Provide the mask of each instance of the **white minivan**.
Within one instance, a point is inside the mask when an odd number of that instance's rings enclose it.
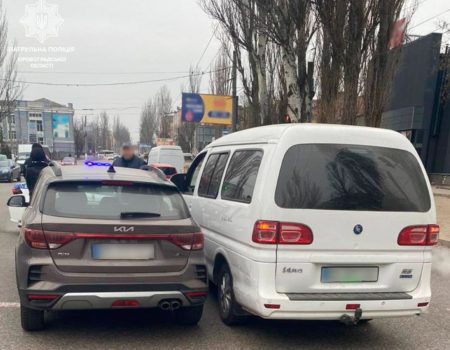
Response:
[[[219,314],[227,325],[238,323],[244,315],[251,314],[270,319],[302,319],[339,320],[349,323],[376,318],[419,315],[428,309],[431,296],[430,284],[432,248],[438,241],[439,228],[436,224],[435,204],[426,172],[412,144],[401,134],[390,130],[352,126],[305,124],[286,124],[260,127],[230,134],[210,144],[193,162],[187,174],[174,175],[173,181],[183,192],[193,216],[205,234],[205,249],[209,279],[218,285]]]
[[[148,165],[156,164],[161,163],[169,164],[175,167],[178,173],[182,173],[184,166],[184,155],[180,146],[165,145],[161,146],[158,146],[151,149],[148,156]]]

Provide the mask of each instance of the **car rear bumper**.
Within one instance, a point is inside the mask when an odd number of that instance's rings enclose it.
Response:
[[[410,292],[388,293],[377,293],[360,291],[359,293],[309,293],[288,294],[276,292],[275,284],[270,282],[274,280],[272,270],[265,266],[260,266],[258,270],[255,288],[250,289],[257,291],[247,298],[245,294],[235,290],[235,294],[239,302],[245,310],[252,314],[268,319],[340,320],[343,315],[354,316],[356,311],[350,308],[357,308],[362,310],[362,319],[368,319],[419,315],[427,311],[431,298],[430,280],[431,276],[431,264],[425,262],[419,284],[416,289]],[[272,272],[272,278],[268,277]]]

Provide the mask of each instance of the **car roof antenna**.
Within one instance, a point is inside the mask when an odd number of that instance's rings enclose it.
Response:
[[[116,173],[116,172],[113,165],[110,165],[107,171],[109,173]]]

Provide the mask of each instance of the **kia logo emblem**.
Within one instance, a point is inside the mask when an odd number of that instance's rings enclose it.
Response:
[[[358,224],[354,226],[353,231],[356,235],[357,235],[361,234],[363,232],[363,228],[362,225]]]
[[[131,227],[121,226],[115,226],[114,228],[114,232],[124,232],[122,233],[130,232],[134,232],[134,227],[130,226]]]

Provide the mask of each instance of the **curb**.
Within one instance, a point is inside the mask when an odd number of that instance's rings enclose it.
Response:
[[[441,197],[450,198],[450,194],[449,194],[434,193],[432,194],[436,197]]]
[[[441,239],[439,239],[439,246],[443,246],[449,248],[450,248],[450,241]]]

